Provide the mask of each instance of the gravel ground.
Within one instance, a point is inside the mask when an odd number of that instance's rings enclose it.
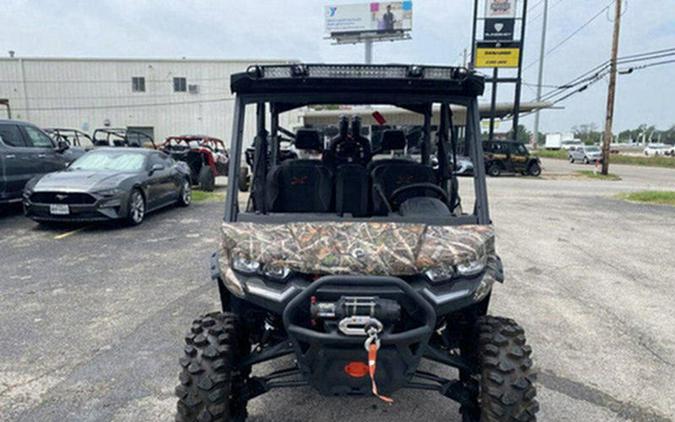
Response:
[[[30,421],[87,421],[172,420],[175,406],[173,395],[183,334],[194,316],[217,308],[216,290],[209,280],[207,259],[216,246],[223,207],[221,203],[200,203],[186,209],[171,208],[150,216],[141,227],[85,226],[42,228],[13,210],[0,217],[0,419]],[[585,167],[546,159],[544,178],[506,177],[488,180],[492,215],[498,233],[497,248],[505,263],[507,282],[495,288],[491,313],[513,317],[525,327],[541,374],[539,380],[540,420],[550,421],[669,421],[675,419],[675,294],[672,255],[675,250],[675,207],[630,204],[613,198],[616,193],[635,190],[675,188],[675,170],[615,166],[611,169],[624,180],[613,182],[579,179],[570,172]],[[372,398],[325,399],[308,388],[272,392],[249,403],[250,421],[410,421],[460,421],[455,404],[435,394],[407,391],[395,394],[396,403],[389,407]]]

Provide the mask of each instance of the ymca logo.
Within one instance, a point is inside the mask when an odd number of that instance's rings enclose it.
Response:
[[[329,7],[328,8],[328,16],[330,17],[334,17],[336,13],[337,9],[337,7],[333,6]]]

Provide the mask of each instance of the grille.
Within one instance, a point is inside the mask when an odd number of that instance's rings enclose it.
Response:
[[[76,193],[54,192],[39,192],[31,194],[31,202],[37,203],[58,204],[92,204],[96,202],[96,198],[86,193]]]

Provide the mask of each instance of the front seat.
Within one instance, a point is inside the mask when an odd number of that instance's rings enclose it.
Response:
[[[297,159],[284,161],[273,169],[268,177],[267,196],[267,209],[273,212],[296,212],[319,213],[330,211],[333,194],[332,172],[318,159]],[[312,151],[318,153],[322,152],[323,146],[322,137],[318,131],[313,129],[300,129],[296,132],[295,149],[303,151]]]
[[[378,152],[387,153],[394,151],[401,151],[405,149],[406,143],[406,138],[403,130],[388,129],[383,131],[381,137],[381,150]],[[367,171],[371,176],[376,168],[382,165],[391,164],[396,164],[400,163],[405,164],[414,164],[414,161],[406,158],[388,158],[386,159],[381,159],[369,162],[367,166]]]

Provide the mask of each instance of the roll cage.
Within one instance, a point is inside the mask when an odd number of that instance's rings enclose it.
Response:
[[[70,146],[87,148],[93,146],[93,140],[90,135],[80,130],[68,128],[45,128],[44,131],[56,141],[64,141]]]
[[[349,65],[293,64],[267,66],[252,65],[245,72],[231,75],[231,88],[235,99],[227,198],[224,218],[226,222],[243,221],[266,223],[283,223],[293,221],[395,221],[445,225],[458,224],[490,224],[480,132],[480,120],[477,99],[484,91],[484,78],[463,68],[407,65]],[[395,215],[361,218],[328,214],[296,213],[290,214],[269,212],[262,206],[254,212],[240,212],[237,188],[241,162],[246,105],[256,105],[256,130],[251,197],[258,203],[264,202],[267,176],[271,168],[279,163],[281,133],[288,132],[279,126],[279,114],[307,106],[327,104],[356,105],[389,105],[409,110],[423,117],[420,153],[421,164],[430,165],[432,148],[436,150],[440,188],[447,192],[451,202],[458,199],[456,175],[449,168],[450,157],[456,163],[457,141],[452,125],[451,104],[467,107],[467,115],[464,150],[474,163],[474,185],[475,203],[471,214],[464,214],[451,218],[418,217],[405,219]],[[440,105],[440,121],[435,139],[432,141],[432,121],[434,105]],[[269,126],[266,121],[269,113]]]
[[[147,147],[151,146],[151,149],[158,149],[152,137],[145,133],[138,131],[125,128],[99,128],[94,131],[92,135],[93,142],[95,146],[126,147]]]

